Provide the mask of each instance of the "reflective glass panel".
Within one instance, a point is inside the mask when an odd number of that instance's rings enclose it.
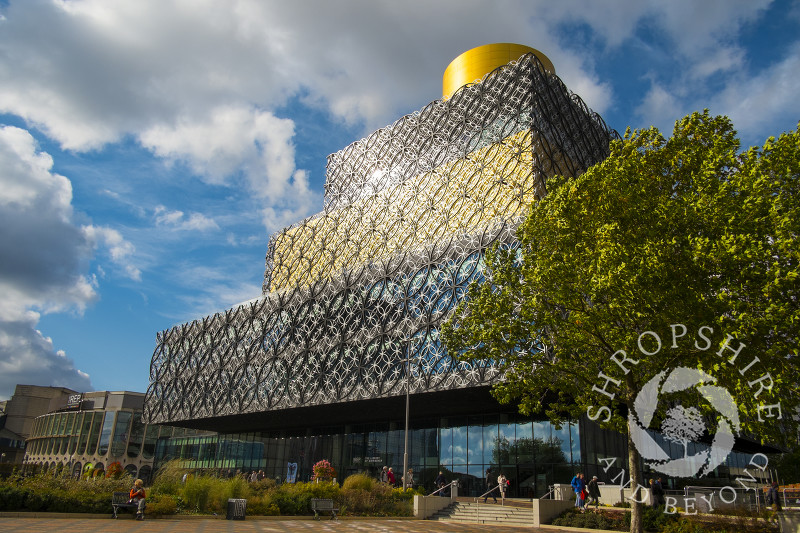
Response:
[[[116,419],[116,423],[111,444],[111,455],[114,457],[119,457],[123,455],[127,446],[132,416],[132,413],[128,411],[119,411]]]
[[[93,414],[91,431],[87,445],[86,454],[94,454],[97,448],[98,440],[101,432],[101,428],[103,419],[103,412],[97,412]]]
[[[144,426],[141,420],[141,412],[134,412],[132,421],[129,441],[127,451],[127,457],[132,458],[138,457],[141,451],[142,443],[144,436]]]
[[[105,455],[108,453],[112,431],[114,426],[115,412],[106,412],[102,427],[98,444],[98,455]]]

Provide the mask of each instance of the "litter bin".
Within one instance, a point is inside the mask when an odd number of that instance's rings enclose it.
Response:
[[[245,520],[246,510],[246,499],[228,499],[227,506],[227,510],[226,519],[231,520]]]

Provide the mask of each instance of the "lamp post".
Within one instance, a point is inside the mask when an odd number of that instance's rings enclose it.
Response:
[[[403,471],[402,475],[404,491],[407,487],[408,481],[408,444],[409,422],[409,398],[410,376],[409,351],[407,346],[406,351],[405,370],[406,376],[405,413],[405,421],[404,450]]]

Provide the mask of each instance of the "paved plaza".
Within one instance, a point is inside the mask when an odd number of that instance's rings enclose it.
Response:
[[[348,533],[352,532],[375,533],[473,533],[491,531],[495,533],[547,532],[552,533],[559,531],[552,528],[542,529],[527,527],[469,524],[450,522],[392,519],[343,519],[338,521],[305,519],[248,519],[244,521],[232,521],[221,519],[151,519],[143,521],[136,521],[126,516],[117,520],[90,518],[30,518],[0,517],[0,532],[29,533],[98,533],[102,532],[127,533],[186,533],[190,532],[207,533],[290,533]]]

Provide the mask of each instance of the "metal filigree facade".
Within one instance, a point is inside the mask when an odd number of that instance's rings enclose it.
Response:
[[[406,376],[412,393],[488,385],[500,377],[492,363],[465,363],[449,357],[438,340],[439,327],[473,280],[483,280],[483,255],[489,246],[514,243],[514,232],[532,203],[545,193],[547,179],[554,175],[576,176],[607,155],[609,140],[616,135],[553,75],[547,73],[531,53],[490,73],[480,82],[461,88],[451,98],[438,100],[328,157],[324,210],[270,237],[262,296],[238,307],[158,333],[144,412],[149,422],[172,422],[393,396],[405,394]]]

